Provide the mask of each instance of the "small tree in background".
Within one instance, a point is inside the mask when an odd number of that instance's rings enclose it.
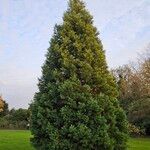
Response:
[[[9,112],[8,106],[8,102],[7,104],[6,101],[3,100],[1,96],[0,99],[0,109],[1,107],[0,112],[0,117],[6,116]]]
[[[56,25],[53,37],[52,37],[48,51],[46,56],[46,60],[42,68],[42,76],[39,82],[39,92],[35,94],[34,100],[31,106],[31,130],[33,135],[32,142],[35,148],[41,150],[97,150],[101,149],[106,150],[122,150],[126,149],[127,131],[127,124],[125,114],[118,104],[116,98],[118,94],[116,88],[115,82],[109,72],[106,64],[105,55],[102,44],[98,37],[97,29],[93,25],[93,21],[92,17],[86,9],[83,2],[79,0],[70,0],[68,9],[64,15],[62,25]]]
[[[4,109],[4,99],[3,101],[2,96],[0,96],[0,113],[2,113]]]

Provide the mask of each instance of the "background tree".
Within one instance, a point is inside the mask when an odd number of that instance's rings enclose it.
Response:
[[[131,104],[132,100],[134,100],[133,96],[132,95],[132,89],[133,91],[131,84],[131,83],[133,76],[133,72],[130,66],[129,65],[125,65],[123,66],[116,68],[118,69],[112,70],[112,71],[114,78],[115,76],[116,82],[118,86],[119,95],[118,98],[122,107],[126,110],[126,114],[128,111],[129,105]]]
[[[1,109],[0,116],[0,129],[27,129],[29,124],[30,109],[29,111],[29,109],[21,109],[23,108],[17,109],[11,109],[9,112],[8,103],[1,98],[3,97],[0,97],[0,105]]]
[[[9,112],[8,105],[9,104],[5,102],[7,101],[3,101],[3,109],[0,113],[0,117],[2,117],[8,114]]]
[[[1,95],[0,98],[0,113],[2,113],[4,108],[4,102]]]
[[[24,109],[20,108],[21,109],[11,109],[6,115],[0,116],[0,129],[28,129],[29,121],[30,111],[28,109]]]
[[[116,98],[118,94],[114,80],[110,73],[109,73],[102,44],[98,37],[97,29],[93,25],[93,21],[92,17],[86,9],[84,3],[79,0],[70,0],[68,9],[64,15],[62,25],[56,25],[54,33],[50,43],[50,47],[48,50],[45,63],[42,68],[42,76],[39,80],[39,92],[35,94],[34,100],[31,106],[31,110],[32,114],[31,119],[31,130],[33,135],[32,142],[36,149],[45,150],[58,150],[69,149],[76,150],[80,149],[84,150],[96,150],[100,149],[107,150],[115,150],[126,149],[127,129],[127,124],[125,115],[123,111],[120,107]]]
[[[9,119],[12,124],[16,126],[13,128],[23,129],[27,129],[28,128],[29,120],[30,113],[29,110],[20,108],[21,109],[14,110],[16,109],[12,109],[9,114]]]
[[[135,76],[139,77],[138,78],[138,80],[134,81],[138,86],[136,86],[135,95],[138,95],[133,103],[132,103],[130,108],[129,119],[135,124],[142,127],[143,128],[145,128],[146,134],[150,135],[150,55],[149,51],[146,51],[142,56],[140,60],[138,62],[138,67],[135,72]],[[149,49],[150,50],[150,46]]]
[[[119,93],[119,97],[120,103],[126,112],[126,113],[128,117],[129,121],[135,125],[140,126],[140,127],[145,129],[147,134],[150,134],[150,117],[149,119],[150,113],[150,54],[148,48],[147,51],[139,57],[138,62],[131,65],[127,65],[120,67],[115,70],[113,70],[113,74],[116,78],[116,80],[118,84]]]

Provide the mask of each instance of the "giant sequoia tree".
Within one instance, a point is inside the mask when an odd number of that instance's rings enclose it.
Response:
[[[39,92],[35,94],[34,100],[31,106],[31,130],[33,135],[32,142],[35,148],[41,150],[118,150],[122,150],[126,149],[126,139],[127,131],[125,114],[120,107],[117,100],[116,101],[117,93],[116,86],[114,81],[108,70],[105,58],[105,55],[102,44],[98,36],[97,30],[93,25],[93,21],[92,17],[86,9],[83,2],[79,0],[70,0],[68,9],[64,15],[63,20],[63,24],[55,26],[54,34],[50,42],[50,48],[49,48],[46,56],[46,60],[42,68],[42,76],[39,80]]]

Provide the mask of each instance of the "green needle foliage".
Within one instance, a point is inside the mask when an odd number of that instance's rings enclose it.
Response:
[[[31,106],[31,130],[33,135],[32,142],[34,146],[37,150],[112,150],[122,150],[126,149],[127,131],[127,124],[125,115],[123,111],[120,107],[116,98],[118,95],[113,77],[109,73],[102,44],[98,36],[99,34],[93,24],[93,18],[85,8],[85,6],[83,2],[79,0],[70,0],[68,9],[65,13],[63,19],[63,24],[55,26],[54,34],[51,40],[46,57],[46,60],[42,68],[42,76],[39,80],[39,92],[35,94],[34,100]]]

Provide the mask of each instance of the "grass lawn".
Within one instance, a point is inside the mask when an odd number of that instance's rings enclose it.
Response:
[[[150,138],[133,138],[129,140],[129,145],[128,143],[129,147],[128,150],[150,150]]]
[[[34,150],[31,146],[29,140],[30,136],[31,136],[29,131],[22,131],[18,130],[20,131],[12,130],[0,130],[0,150]]]
[[[30,131],[19,131],[11,130],[13,131],[9,130],[0,130],[0,150],[34,150],[31,145],[29,141],[30,137],[31,136]],[[131,139],[130,139],[128,144],[129,146],[128,150],[150,150],[150,138],[133,138]]]

